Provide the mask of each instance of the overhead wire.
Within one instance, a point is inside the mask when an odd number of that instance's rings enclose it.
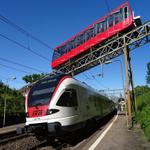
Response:
[[[89,75],[90,76],[96,81],[96,84],[98,82],[101,86],[102,87],[107,88],[105,89],[109,89],[105,86],[104,87],[104,83],[103,85],[99,80],[96,79],[94,75],[92,75],[90,71],[87,71],[87,72]]]
[[[109,0],[105,0],[105,2],[108,12],[112,11],[110,9],[110,7],[108,1]]]
[[[100,85],[100,86],[105,88],[108,89],[107,87],[98,80],[96,79],[94,75],[91,74],[91,72],[87,72],[96,82],[97,84],[97,81]]]
[[[17,68],[6,65],[0,63],[0,66],[2,66],[6,68],[12,69],[17,71],[29,74],[32,72],[23,71],[25,70],[17,69]]]
[[[44,46],[50,49],[54,50],[53,47],[52,47],[46,43],[44,42],[40,39],[36,37],[32,34],[27,31],[18,25],[7,18],[0,14],[0,20],[1,20],[6,23],[8,24],[20,32],[26,35],[27,36],[28,36],[34,40],[38,42]]]
[[[27,50],[37,56],[49,62],[49,59],[42,55],[36,52],[32,49],[29,47],[27,47],[20,43],[4,35],[0,33],[0,36],[5,39],[6,39],[11,42]]]
[[[108,89],[108,87],[107,87],[98,80],[94,77],[96,76],[92,76],[93,78],[96,82],[97,84],[97,81],[100,85],[100,86],[105,88]]]
[[[82,74],[86,79],[91,80],[85,73],[82,73]],[[94,88],[95,86],[95,84],[91,83],[89,83],[93,85]],[[88,85],[89,85],[89,84],[88,83]]]
[[[41,70],[25,65],[21,64],[17,62],[4,58],[0,57],[0,60],[4,61],[5,62],[6,62],[20,66],[25,68],[39,72],[46,72]]]
[[[84,73],[81,73],[87,78],[85,79],[92,80],[89,76]],[[95,83],[94,81],[92,85],[95,87]],[[96,87],[99,87],[99,85],[96,81],[96,83],[98,86]],[[91,76],[91,75],[90,74],[90,76]]]

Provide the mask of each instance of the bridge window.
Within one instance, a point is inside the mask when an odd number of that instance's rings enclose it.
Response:
[[[54,49],[53,60],[55,60],[61,56],[60,52],[57,48],[55,51]]]
[[[83,42],[82,36],[80,35],[78,35],[77,39],[78,45],[82,44]]]
[[[100,33],[101,29],[101,25],[100,24],[102,23],[97,23],[97,34]]]
[[[67,45],[63,45],[65,46],[62,46],[60,50],[59,50],[62,55],[66,53],[67,51]]]
[[[80,37],[78,35],[75,39],[75,43],[76,47],[80,45]]]
[[[93,36],[93,29],[88,29],[86,32],[86,40],[88,40],[92,38]]]
[[[116,24],[122,21],[122,10],[120,8],[120,10],[116,12],[115,11],[113,15],[114,19],[114,23]]]
[[[84,43],[84,34],[81,34],[80,37],[81,44]]]
[[[100,25],[101,25],[101,32],[104,32],[106,29],[106,21],[102,21]]]
[[[110,15],[108,18],[108,27],[112,27],[113,25],[113,15]]]
[[[65,91],[61,96],[58,101],[56,105],[59,106],[72,107],[76,107],[78,105],[77,102],[77,95],[76,90],[72,89],[69,89]]]
[[[92,29],[89,29],[91,38],[94,37],[94,28],[90,28]]]
[[[75,41],[73,40],[71,41],[70,42],[70,47],[72,50],[75,46],[75,42],[74,44]]]
[[[97,25],[95,24],[93,28],[94,36],[98,35],[97,34]]]
[[[68,53],[71,49],[71,45],[70,42],[67,42],[66,46],[66,50]]]
[[[124,19],[126,19],[127,18],[129,13],[128,12],[128,7],[126,5],[124,8]]]
[[[105,31],[106,29],[106,21],[104,21],[106,20],[102,21],[98,23],[97,24],[97,33],[101,33]]]

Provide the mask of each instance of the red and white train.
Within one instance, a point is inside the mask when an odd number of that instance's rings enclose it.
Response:
[[[54,47],[54,51],[51,66],[53,69],[57,69],[61,66],[68,61],[80,56],[89,51],[91,47],[93,47],[106,41],[119,33],[125,33],[129,31],[139,25],[141,25],[141,21],[139,15],[138,17],[134,17],[132,10],[128,2],[125,2],[125,3],[121,5],[105,16],[101,18],[94,23],[89,26],[75,35],[59,46],[55,48]]]
[[[39,132],[48,134],[52,135],[58,133],[72,131],[85,127],[88,121],[100,119],[115,110],[115,103],[110,100],[106,97],[102,95],[96,90],[88,86],[84,83],[80,82],[73,78],[69,76],[60,74],[51,74],[46,77],[40,80],[33,85],[28,94],[26,100],[26,126],[33,129],[34,132]]]

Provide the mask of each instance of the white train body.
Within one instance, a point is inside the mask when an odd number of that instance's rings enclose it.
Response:
[[[112,112],[115,108],[114,103],[107,98],[99,94],[99,92],[93,89],[85,84],[78,81],[68,76],[56,77],[51,76],[41,80],[34,85],[30,91],[27,97],[26,102],[26,111],[27,115],[26,120],[26,125],[32,127],[37,130],[45,128],[49,133],[53,133],[63,131],[72,131],[84,127],[89,120],[94,119],[98,119],[103,117]],[[49,87],[52,83],[56,82],[55,87]],[[56,81],[55,78],[60,78]],[[48,94],[49,90],[51,91],[50,94]],[[42,86],[45,84],[47,86]]]

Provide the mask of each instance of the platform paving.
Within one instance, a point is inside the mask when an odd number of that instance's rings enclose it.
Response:
[[[137,126],[131,130],[129,130],[127,129],[127,125],[125,115],[118,115],[118,117],[117,119],[101,141],[100,142],[95,149],[96,150],[150,150],[150,142],[147,141],[141,129]]]

